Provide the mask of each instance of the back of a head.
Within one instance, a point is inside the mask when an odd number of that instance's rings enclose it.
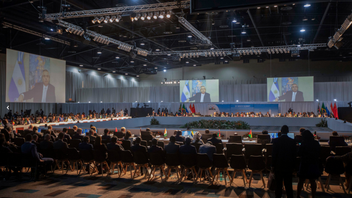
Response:
[[[334,136],[338,136],[338,135],[337,131],[333,131],[332,134]]]
[[[187,145],[190,145],[192,140],[190,139],[192,138],[187,137],[185,141],[186,146]]]
[[[175,143],[176,141],[176,140],[175,136],[171,136],[170,138],[170,142]]]
[[[89,141],[89,136],[85,136],[83,139],[83,143],[84,142],[88,143]]]
[[[268,131],[267,130],[263,130],[262,133],[263,135],[268,134]]]
[[[37,141],[38,139],[38,135],[34,134],[33,136],[33,140]]]
[[[51,124],[50,126],[49,124],[48,129],[50,129],[51,131],[52,128]]]
[[[135,144],[140,144],[141,142],[141,138],[139,137],[138,136],[135,140]]]
[[[58,138],[59,139],[63,139],[64,137],[64,133],[60,132],[62,133],[59,133]]]
[[[305,141],[314,141],[314,137],[312,133],[308,130],[306,130],[302,132],[302,140]]]
[[[131,137],[132,135],[131,131],[127,131],[125,135],[125,139],[127,139]]]
[[[287,125],[283,125],[281,128],[281,133],[283,134],[287,134],[289,131],[289,129]]]
[[[104,135],[106,135],[110,132],[109,131],[108,129],[104,129]]]
[[[67,128],[63,128],[63,132],[65,133],[69,130]]]
[[[206,129],[205,132],[205,134],[209,134],[210,133],[209,129]]]
[[[94,143],[95,143],[96,147],[98,145],[100,145],[102,144],[102,140],[101,136],[97,136]]]
[[[78,127],[75,125],[73,127],[74,130],[77,130]]]
[[[149,127],[148,129],[147,127],[146,132],[150,132],[151,131]]]
[[[153,139],[152,141],[152,145],[155,146],[158,144],[158,140],[157,139]]]
[[[117,137],[115,136],[114,135],[111,139],[112,144],[113,143],[117,143]]]
[[[176,133],[177,136],[182,136],[182,133],[179,129]]]
[[[33,129],[33,125],[31,125],[33,124],[29,125],[28,129]]]
[[[94,134],[94,130],[92,128],[91,130],[90,128],[89,135],[93,135]]]
[[[27,134],[25,137],[25,141],[32,141],[32,135],[31,134]]]
[[[78,134],[81,134],[82,132],[82,128],[78,128],[77,131]]]
[[[126,132],[126,128],[125,127],[121,127],[121,132]]]
[[[33,127],[33,132],[37,132],[38,131],[38,127]]]
[[[96,127],[94,126],[92,126],[91,129],[95,132],[96,131]]]
[[[301,127],[299,130],[300,133],[302,134],[305,130],[305,128]]]
[[[213,133],[212,136],[213,138],[217,138],[218,135],[215,133]]]
[[[46,134],[44,137],[44,138],[46,141],[50,141],[51,137],[51,135],[50,134]]]

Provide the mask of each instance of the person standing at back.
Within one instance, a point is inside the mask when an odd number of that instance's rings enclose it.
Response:
[[[282,187],[284,182],[287,198],[293,198],[292,178],[292,174],[294,170],[295,166],[295,161],[297,152],[296,149],[296,143],[294,140],[287,136],[289,129],[287,125],[283,125],[281,129],[281,136],[273,141],[272,165],[272,171],[274,172],[276,181],[275,198],[282,198]]]

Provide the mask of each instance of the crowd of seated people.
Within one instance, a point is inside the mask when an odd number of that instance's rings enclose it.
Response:
[[[41,153],[47,150],[61,150],[64,154],[67,149],[72,148],[72,140],[80,140],[79,146],[75,147],[79,151],[98,151],[109,164],[109,151],[117,151],[117,153],[125,150],[122,141],[127,141],[131,143],[128,147],[132,155],[136,152],[155,153],[161,155],[164,160],[168,154],[206,154],[212,163],[215,153],[225,154],[221,148],[220,153],[217,145],[222,144],[221,138],[219,138],[217,133],[212,134],[207,129],[203,135],[198,132],[195,133],[192,139],[188,137],[183,137],[181,131],[177,130],[169,139],[169,143],[164,146],[160,145],[149,129],[145,130],[152,138],[150,144],[143,140],[143,135],[133,138],[131,132],[124,127],[121,128],[122,138],[116,136],[117,132],[112,132],[107,129],[104,130],[104,136],[97,135],[95,126],[92,126],[88,134],[82,134],[82,129],[75,127],[73,133],[69,134],[66,128],[57,134],[48,129],[44,134],[38,133],[36,127],[32,127],[18,137],[12,137],[10,128],[1,131],[0,136],[1,147],[0,154],[21,153],[25,155],[30,155],[41,164],[45,167],[41,172],[44,173],[52,168],[55,160],[55,156],[46,156]],[[288,135],[289,129],[285,124],[281,129],[279,137],[270,141],[273,145],[272,153],[267,154],[272,156],[272,171],[275,175],[276,181],[276,197],[281,197],[283,183],[285,186],[287,197],[292,197],[292,173],[296,170],[299,180],[296,191],[300,194],[304,181],[309,180],[311,183],[311,192],[314,196],[316,188],[315,181],[321,174],[321,170],[319,154],[321,149],[319,142],[310,131],[300,128],[302,138],[299,145],[295,139],[291,139]],[[332,160],[342,160],[347,164],[352,163],[352,152],[351,151],[342,156],[335,156]],[[346,146],[346,142],[329,142],[332,151],[338,146]],[[25,138],[23,145],[16,145],[12,140],[16,138]],[[298,169],[295,165],[296,157],[300,156],[300,165]],[[103,165],[100,171],[109,172],[109,166]],[[339,137],[337,132],[333,132],[333,137]],[[268,135],[268,131],[263,131],[262,135]],[[350,175],[346,175],[346,181],[348,181]]]
[[[100,112],[96,112],[95,110],[91,110],[87,113],[83,113],[85,112],[75,114],[71,113],[59,114],[55,114],[49,113],[48,115],[44,115],[42,109],[34,114],[27,115],[23,113],[22,109],[20,114],[17,112],[13,114],[11,113],[6,114],[2,119],[0,116],[0,126],[4,125],[4,120],[6,120],[13,125],[21,125],[38,124],[42,123],[61,122],[75,122],[83,120],[87,120],[107,118],[112,118],[119,117],[128,116],[128,111],[127,109],[116,112],[114,108],[112,112],[109,108],[105,111],[103,108]]]

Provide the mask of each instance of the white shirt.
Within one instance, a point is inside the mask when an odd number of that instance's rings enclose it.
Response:
[[[297,92],[292,92],[292,100],[290,101],[294,102],[296,97]]]
[[[43,85],[43,89],[42,98],[41,102],[46,102],[46,98],[47,94],[48,86]]]
[[[204,98],[205,94],[201,94],[201,98],[200,102],[204,102]]]

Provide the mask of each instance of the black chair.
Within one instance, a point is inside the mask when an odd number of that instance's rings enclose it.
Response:
[[[74,130],[72,129],[68,129],[68,134],[72,137],[74,134]]]
[[[345,137],[339,136],[330,136],[329,139],[329,144],[331,148],[332,151],[335,151],[335,146],[345,146],[346,144],[344,138]]]
[[[241,172],[243,177],[244,187],[246,187],[246,179],[247,181],[246,175],[246,171],[245,171],[247,167],[245,158],[243,154],[236,154],[238,155],[232,154],[230,157],[230,167],[235,170],[234,171],[233,175],[230,181],[230,185],[232,184],[234,179],[237,172]]]
[[[266,145],[264,144],[270,143],[271,140],[270,135],[266,134],[259,134],[257,138],[257,143],[260,143]]]
[[[165,163],[163,158],[162,153],[158,152],[160,153],[149,153],[149,157],[152,171],[151,172],[151,176],[149,180],[152,181],[155,179],[155,173],[157,168],[161,169],[160,170],[161,175],[160,176],[161,181],[163,181],[162,175],[163,177],[163,174],[166,180],[166,177],[165,169],[164,165]]]
[[[122,143],[122,147],[123,145],[124,150],[131,150],[131,142],[128,140],[123,140]]]
[[[222,172],[224,177],[225,183],[225,187],[227,184],[227,180],[226,176],[228,176],[229,180],[231,179],[230,175],[228,171],[228,164],[226,156],[223,154],[214,154],[213,157],[213,165],[215,169],[215,175],[213,176],[213,180],[214,182],[219,180],[220,176],[220,172]]]
[[[345,155],[346,154],[350,152],[351,152],[351,147],[347,146],[336,146],[335,148],[335,152],[337,156]]]
[[[124,137],[125,135],[123,132],[119,131],[118,132],[114,132],[114,135],[118,138],[120,139]]]
[[[108,169],[107,174],[109,174],[110,170],[109,166],[107,162],[107,155],[105,151],[95,150],[93,151],[94,155],[94,165],[97,170],[99,165],[100,165],[100,170],[102,177],[104,172],[103,170],[104,164],[107,169]]]
[[[325,172],[328,173],[328,177],[325,186],[326,190],[328,191],[330,187],[330,181],[332,176],[334,175],[338,177],[339,178],[339,182],[342,187],[344,192],[346,193],[344,185],[344,182],[343,182],[341,177],[339,176],[345,172],[345,168],[342,161],[341,160],[337,160],[333,158],[328,158],[327,162],[326,163]]]
[[[202,134],[201,139],[202,139],[205,144],[209,138],[212,138],[212,134],[208,133],[210,134]]]
[[[181,183],[184,178],[184,177],[188,177],[189,173],[188,172],[189,170],[191,175],[192,173],[192,178],[195,183],[197,180],[197,172],[195,168],[195,167],[197,164],[197,159],[195,154],[182,154],[180,155],[181,161],[181,165],[183,166],[183,170],[182,175],[180,181]]]
[[[144,170],[145,177],[143,178],[149,178],[148,167],[149,161],[148,157],[148,153],[144,151],[145,152],[139,151],[135,152],[133,154],[134,163],[137,164],[137,168],[135,172],[133,177],[136,177],[136,174],[140,174],[143,172],[143,168]]]
[[[66,167],[66,175],[70,167],[71,171],[72,169],[72,168],[68,159],[67,150],[68,149],[54,149],[55,158],[54,156],[55,163],[54,170],[55,172],[56,167],[62,170],[63,173],[64,171],[64,164],[67,163],[68,165],[68,167]],[[60,167],[60,163],[61,161],[61,165]]]
[[[148,143],[147,145],[147,141],[143,140],[141,140],[141,145],[146,146],[147,147]]]
[[[322,164],[324,168],[326,165],[326,161],[327,157],[331,156],[331,150],[330,146],[321,146],[320,153],[320,161]]]
[[[147,142],[147,146],[151,145],[151,140],[152,142],[153,136],[149,133],[151,132],[142,131],[141,134],[141,139],[146,141]]]
[[[243,153],[243,147],[242,143],[227,143],[226,146],[226,155],[228,160],[233,154],[238,155],[242,155]]]
[[[14,138],[13,140],[14,144],[18,146],[19,147],[23,146],[21,145],[24,144],[25,141],[24,138],[17,137],[19,138]]]
[[[77,165],[77,174],[79,174],[79,170],[78,167],[80,163],[81,165],[81,157],[79,151],[75,148],[68,148],[67,153],[68,160],[70,161],[70,164],[72,164],[72,168],[71,171],[74,171],[75,169],[75,165]]]
[[[177,170],[176,171],[177,177],[179,182],[181,174],[181,172],[179,166],[181,165],[180,156],[177,152],[176,154],[166,154],[166,164],[168,167],[167,175],[166,180],[170,177],[171,171],[173,169]]]
[[[263,151],[262,153],[263,147],[262,149],[262,144],[245,144],[245,156],[246,160],[249,160],[250,156],[253,155],[262,155]]]
[[[273,145],[271,142],[270,144],[266,144],[265,147],[266,151],[266,155],[269,156],[270,155],[271,157],[273,149]]]
[[[209,158],[207,154],[202,154],[198,153],[196,157],[194,156],[187,157],[192,159],[196,159],[198,168],[199,168],[196,180],[197,181],[199,177],[201,183],[202,174],[204,170],[204,181],[206,180],[205,178],[207,178],[207,181],[209,181],[211,185],[212,184],[212,180],[213,176],[211,171],[212,163]]]
[[[229,143],[242,143],[242,136],[234,135],[235,136],[230,136]]]
[[[69,146],[70,148],[74,148],[78,149],[79,145],[81,142],[81,140],[79,139],[72,139],[68,142],[70,143]]]
[[[22,152],[21,157],[21,167],[20,169],[22,174],[22,169],[25,168],[30,168],[31,170],[31,177],[32,175],[35,181],[38,178],[39,174],[39,161],[35,158],[33,157],[31,153],[27,154],[23,154]]]
[[[219,154],[223,154],[223,152],[224,148],[223,143],[218,143],[214,145],[216,148],[216,153]]]
[[[121,151],[121,161],[123,165],[123,169],[122,169],[125,175],[127,173],[128,169],[129,167],[130,169],[131,178],[133,178],[133,170],[135,171],[136,169],[134,162],[134,159],[132,154],[130,150],[123,150],[125,151]],[[133,169],[132,171],[131,166]]]
[[[110,163],[110,168],[111,174],[115,174],[114,173],[115,168],[116,164],[119,170],[119,177],[121,176],[122,170],[123,165],[121,161],[121,155],[120,151],[113,150],[109,150],[108,153],[108,159]]]
[[[80,175],[81,171],[84,172],[85,172],[85,168],[83,167],[88,167],[88,174],[93,174],[94,170],[98,171],[99,170],[95,169],[94,165],[91,166],[91,164],[94,164],[94,157],[93,150],[80,150],[81,162],[81,168],[79,173]]]
[[[164,142],[160,141],[158,141],[158,146],[159,146],[163,148],[165,147]]]
[[[196,143],[192,143],[192,145],[196,147],[197,152],[199,152],[199,149],[202,144]]]
[[[21,135],[22,137],[26,137],[24,135],[24,130],[17,130],[17,133]]]
[[[263,183],[265,189],[265,184],[263,175],[262,171],[266,168],[264,161],[264,157],[263,159],[262,155],[251,155],[249,159],[248,167],[251,171],[252,170],[251,174],[249,178],[249,189],[250,187],[254,172],[255,173],[259,173]]]

